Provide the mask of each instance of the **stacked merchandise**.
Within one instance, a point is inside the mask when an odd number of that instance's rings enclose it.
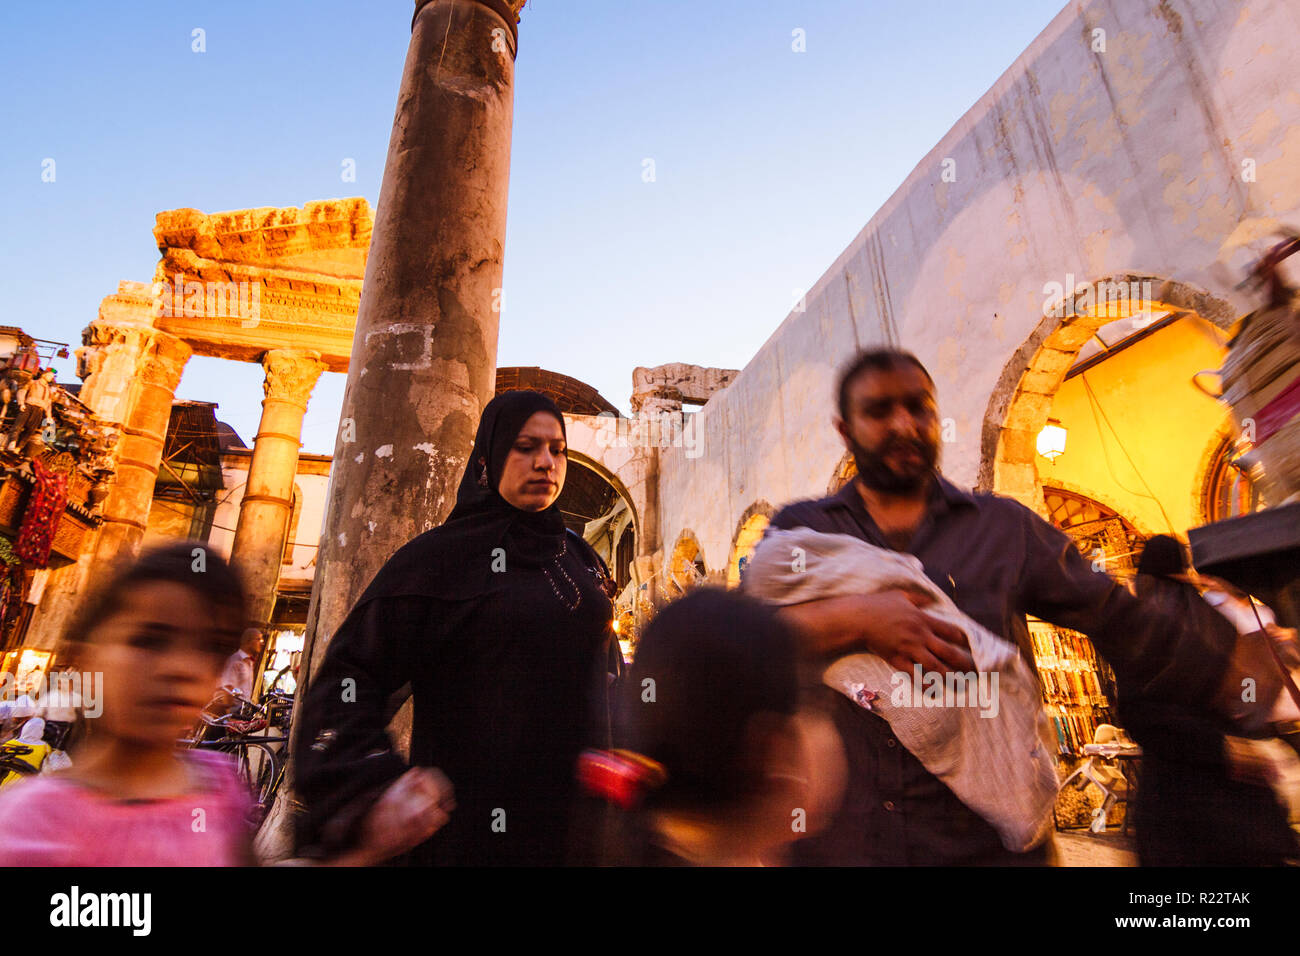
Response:
[[[1247,284],[1266,292],[1264,305],[1242,318],[1228,346],[1228,352],[1219,372],[1222,394],[1212,395],[1231,407],[1243,437],[1255,447],[1240,459],[1271,505],[1300,502],[1300,291],[1279,268],[1286,259],[1300,252],[1300,236],[1287,229],[1288,237],[1274,245],[1254,266]]]
[[[1061,755],[1080,756],[1084,745],[1093,742],[1097,725],[1113,722],[1107,689],[1114,684],[1108,666],[1099,660],[1090,641],[1082,634],[1032,619],[1029,624],[1040,680],[1043,686],[1046,710],[1058,736],[1058,751]]]

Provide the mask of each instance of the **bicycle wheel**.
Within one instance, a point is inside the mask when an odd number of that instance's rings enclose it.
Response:
[[[282,774],[284,760],[281,749],[266,743],[249,741],[244,748],[245,752],[245,761],[249,769],[250,794],[255,804],[251,822],[259,824],[269,810]]]
[[[258,791],[262,818],[269,812],[274,803],[279,786],[283,779],[286,759],[282,751],[276,751],[265,763],[259,776]]]

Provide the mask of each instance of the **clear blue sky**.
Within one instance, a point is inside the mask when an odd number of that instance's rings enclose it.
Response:
[[[540,365],[587,381],[626,410],[633,367],[674,361],[741,368],[789,312],[793,289],[810,287],[920,160],[1061,9],[1060,0],[653,0],[531,0],[521,23],[499,365]],[[156,0],[32,3],[7,0],[0,15],[0,170],[5,227],[0,230],[1,323],[72,344],[120,279],[150,281],[158,256],[152,235],[155,212],[183,206],[210,212],[360,195],[376,203],[414,4],[409,0]],[[178,397],[219,402],[219,415],[250,441],[260,414],[261,370],[254,365],[193,358]],[[304,451],[331,453],[345,376],[329,374],[318,385],[304,431]],[[206,30],[206,53],[191,52],[191,30]],[[356,159],[357,182],[341,181],[343,159]],[[56,160],[56,182],[41,182],[43,159]],[[56,363],[61,381],[76,381],[70,358]],[[656,160],[656,183],[642,182],[644,158]],[[792,51],[793,30],[805,30],[806,53]]]

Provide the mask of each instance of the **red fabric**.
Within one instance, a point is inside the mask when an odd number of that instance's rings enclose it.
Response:
[[[1256,416],[1256,445],[1261,444],[1271,437],[1300,412],[1300,376],[1271,400]]]
[[[36,477],[36,484],[31,496],[19,533],[14,552],[19,558],[36,567],[42,568],[47,566],[54,535],[62,518],[68,497],[67,490],[68,477],[51,471],[38,459],[32,459],[32,467]]]

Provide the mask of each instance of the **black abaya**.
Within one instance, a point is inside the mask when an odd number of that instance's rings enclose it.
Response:
[[[440,768],[454,785],[456,806],[447,825],[411,855],[411,862],[447,864],[556,864],[566,862],[567,833],[576,793],[575,761],[583,746],[604,745],[605,677],[612,613],[604,564],[579,536],[565,532],[556,506],[535,514],[516,510],[495,492],[505,457],[527,417],[540,409],[563,419],[550,401],[535,393],[511,391],[487,406],[455,508],[447,523],[408,543],[379,573],[334,638],[303,702],[296,760],[296,789],[307,810],[297,826],[300,850],[338,850],[350,843],[353,827],[383,789],[407,768],[388,740],[389,698],[409,682],[414,705],[410,763]]]

